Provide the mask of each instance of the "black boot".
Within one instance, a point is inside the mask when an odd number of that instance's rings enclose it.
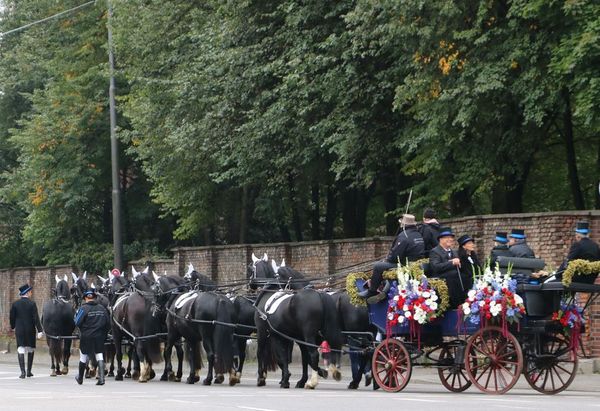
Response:
[[[21,372],[19,378],[24,379],[26,375],[25,370],[25,361],[24,354],[18,354],[18,360]]]
[[[96,384],[97,385],[104,385],[105,383],[105,364],[103,360],[99,360],[101,361],[98,361],[97,372],[98,370],[98,380]]]
[[[32,366],[33,364],[34,352],[30,352],[29,354],[28,352],[27,365],[27,377],[33,377],[33,375],[31,372]]]
[[[79,362],[79,371],[77,376],[75,376],[76,383],[77,382],[80,386],[83,382],[83,379],[87,364],[82,362]]]

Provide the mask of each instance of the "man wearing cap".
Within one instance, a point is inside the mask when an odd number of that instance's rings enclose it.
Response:
[[[597,243],[589,238],[590,231],[588,222],[581,221],[576,223],[575,234],[575,240],[571,246],[567,256],[555,274],[558,280],[562,279],[562,274],[565,270],[569,262],[578,259],[586,260],[591,262],[600,260],[600,249]]]
[[[20,299],[13,303],[10,310],[10,323],[11,329],[15,330],[17,345],[18,360],[21,372],[19,378],[32,377],[33,375],[31,372],[34,355],[34,351],[36,347],[36,328],[37,330],[37,337],[41,338],[43,334],[36,303],[31,299],[32,291],[32,287],[28,284],[23,284],[19,289]],[[27,353],[27,372],[25,372],[25,353]]]
[[[423,215],[423,222],[419,229],[424,241],[424,245],[425,251],[424,255],[427,259],[432,249],[438,245],[437,237],[439,233],[440,228],[440,224],[436,219],[436,214],[434,210],[430,208],[425,208]]]
[[[376,303],[384,299],[386,296],[385,292],[377,292],[383,280],[383,272],[397,267],[398,263],[403,264],[422,258],[424,253],[424,246],[423,239],[416,226],[416,221],[414,215],[406,214],[398,221],[403,229],[394,240],[385,260],[376,263],[373,268],[373,273],[368,289],[358,293],[359,298],[367,298],[367,303]]]
[[[529,246],[526,241],[526,237],[525,233],[523,229],[512,229],[509,235],[509,239],[508,244],[511,257],[528,258],[535,258],[535,255],[533,251]]]
[[[441,278],[445,280],[448,286],[450,303],[450,308],[454,309],[466,299],[468,282],[467,276],[461,272],[461,262],[456,253],[452,248],[455,242],[455,236],[450,227],[442,227],[438,236],[439,245],[432,249],[429,259],[429,263],[434,277]]]
[[[496,232],[494,240],[494,246],[490,252],[490,268],[493,269],[495,268],[498,257],[503,256],[512,257],[511,253],[508,246],[508,234],[505,232]]]
[[[75,325],[80,329],[80,352],[79,373],[75,378],[78,384],[82,384],[85,371],[90,356],[94,355],[98,363],[98,378],[97,385],[104,385],[105,381],[105,368],[103,355],[104,349],[104,345],[110,326],[110,319],[107,311],[102,305],[97,303],[96,298],[96,291],[93,289],[89,289],[84,292],[84,303],[75,315]]]

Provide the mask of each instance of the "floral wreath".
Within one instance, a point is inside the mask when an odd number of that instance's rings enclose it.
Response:
[[[366,300],[358,296],[359,291],[356,285],[356,280],[361,279],[366,281],[371,278],[373,272],[358,272],[350,273],[346,278],[346,289],[352,304],[356,306],[367,306]],[[428,278],[429,285],[435,290],[439,298],[437,302],[438,304],[438,310],[441,314],[449,308],[449,292],[447,284],[445,280],[436,278]],[[410,272],[412,278],[420,278],[424,273],[421,267],[423,263],[429,262],[426,258],[410,263],[404,268]],[[397,269],[394,269],[383,272],[383,279],[392,281],[398,279]]]
[[[562,275],[562,284],[566,287],[570,286],[572,282],[575,275],[589,275],[596,274],[600,273],[600,261],[592,262],[580,259],[575,259],[577,260],[570,261]]]

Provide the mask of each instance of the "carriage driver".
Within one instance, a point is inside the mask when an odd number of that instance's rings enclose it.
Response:
[[[383,300],[386,296],[386,292],[379,292],[378,289],[383,279],[383,272],[397,267],[398,263],[403,264],[423,258],[425,248],[423,238],[417,229],[416,222],[414,215],[406,214],[399,220],[402,230],[395,239],[391,247],[385,260],[375,263],[373,269],[373,273],[368,289],[358,293],[358,297],[366,298],[369,305]]]
[[[104,345],[110,326],[110,319],[107,311],[102,305],[97,303],[96,298],[96,291],[93,289],[89,289],[84,292],[84,303],[75,315],[75,325],[80,329],[80,353],[79,372],[75,379],[78,384],[82,384],[85,371],[90,356],[94,355],[98,363],[98,380],[96,385],[104,385],[105,381],[105,368],[103,355],[104,349]]]

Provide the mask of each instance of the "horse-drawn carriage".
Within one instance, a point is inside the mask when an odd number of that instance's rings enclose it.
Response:
[[[512,324],[485,323],[475,324],[465,320],[462,309],[447,310],[443,316],[423,325],[405,323],[390,325],[387,300],[369,306],[369,314],[371,322],[385,338],[375,346],[372,361],[373,378],[383,390],[393,392],[401,391],[408,384],[414,366],[436,367],[442,386],[453,392],[461,392],[473,385],[483,392],[491,394],[504,394],[515,385],[522,374],[532,388],[543,394],[556,394],[566,389],[573,382],[578,366],[577,354],[582,328],[577,328],[574,333],[558,321],[556,314],[565,305],[574,306],[576,293],[588,293],[589,297],[580,309],[585,310],[600,294],[600,285],[593,285],[594,276],[589,276],[587,283],[573,282],[566,286],[560,282],[538,284],[520,283],[515,291],[522,297],[525,311],[519,321]],[[359,279],[355,282],[358,288],[363,287],[364,280]]]

